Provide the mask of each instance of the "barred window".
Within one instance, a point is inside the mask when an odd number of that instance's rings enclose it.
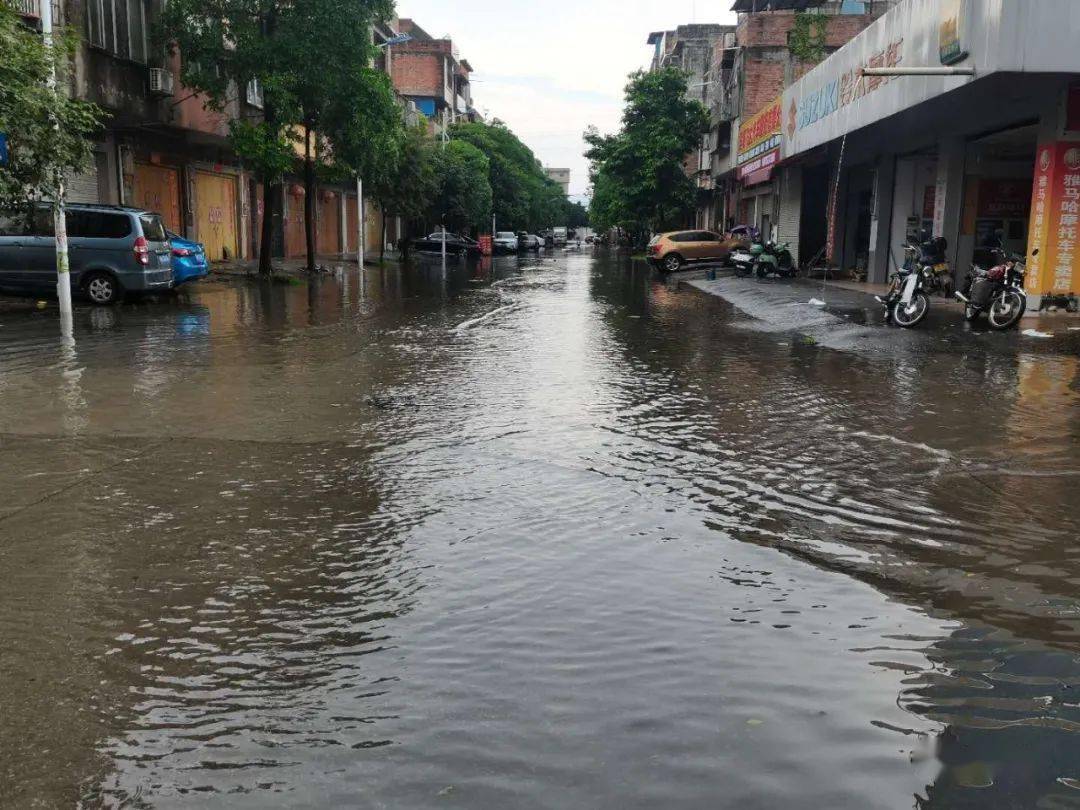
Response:
[[[88,0],[87,11],[88,41],[91,45],[104,50],[118,57],[146,64],[149,52],[145,0]]]

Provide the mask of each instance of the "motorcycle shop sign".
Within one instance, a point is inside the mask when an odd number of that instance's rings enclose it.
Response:
[[[779,161],[782,137],[782,98],[778,98],[740,126],[737,159],[739,177],[748,186],[768,180],[773,166]]]
[[[1035,294],[1072,292],[1080,280],[1080,252],[1077,247],[1080,236],[1080,142],[1049,142],[1040,144],[1037,155],[1036,170],[1033,187],[1028,252],[1030,257],[1026,283],[1029,292]],[[1040,252],[1032,256],[1036,248]]]

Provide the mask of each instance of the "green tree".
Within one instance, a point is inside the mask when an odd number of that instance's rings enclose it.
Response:
[[[492,192],[494,210],[500,229],[511,230],[535,230],[557,223],[564,198],[560,187],[547,177],[535,155],[503,122],[496,119],[491,123],[465,123],[454,126],[451,131],[451,138],[469,143],[489,158],[489,182]]]
[[[594,189],[590,214],[594,227],[604,230],[618,225],[639,235],[647,231],[661,231],[682,225],[688,218],[696,200],[696,188],[684,169],[684,157],[697,147],[708,126],[708,114],[702,103],[685,97],[687,74],[674,68],[631,74],[625,93],[625,105],[620,132],[604,137],[594,127],[586,131],[585,139],[589,147],[586,155],[592,163],[590,174]]]
[[[101,127],[103,112],[93,104],[70,98],[66,92],[53,92],[48,83],[51,68],[56,67],[57,87],[66,88],[71,57],[77,40],[70,32],[56,32],[52,50],[45,47],[41,35],[28,29],[4,2],[0,0],[0,99],[0,131],[9,135],[9,165],[0,168],[0,209],[12,210],[25,207],[27,202],[43,198],[53,198],[61,178],[86,170],[92,155],[91,136]]]
[[[263,112],[258,118],[231,121],[230,132],[233,148],[262,181],[264,189],[264,219],[260,243],[260,272],[270,273],[274,211],[282,178],[295,164],[299,127],[320,134],[328,109],[336,104],[334,119],[342,121],[339,94],[352,81],[365,78],[357,66],[366,67],[371,56],[370,24],[376,19],[388,17],[393,6],[386,0],[235,0],[171,0],[165,5],[157,37],[179,51],[182,58],[181,78],[185,86],[204,94],[213,108],[222,109],[254,79],[263,90]],[[308,160],[305,180],[313,183],[315,136],[303,141]],[[304,210],[309,214],[314,195],[308,193]]]
[[[383,222],[384,232],[381,244],[385,246],[385,230],[386,216],[402,217],[407,223],[422,218],[438,191],[439,184],[435,171],[436,147],[422,126],[407,128],[400,140],[392,162],[371,169],[365,176],[371,178],[368,183],[370,196],[377,201],[384,214]]]
[[[461,140],[451,140],[445,147],[435,150],[433,156],[433,170],[436,180],[436,190],[427,210],[429,219],[433,222],[442,224],[452,231],[480,227],[488,221],[492,208],[492,189],[489,182],[490,161],[477,147]]]
[[[339,92],[322,111],[320,128],[324,134],[328,150],[326,158],[320,165],[320,173],[325,179],[340,180],[359,176],[364,180],[365,196],[376,199],[386,212],[384,191],[394,186],[403,167],[403,150],[408,144],[409,137],[404,126],[402,109],[396,100],[389,77],[385,73],[366,66],[356,66],[354,79],[343,82]],[[313,245],[309,244],[309,264],[313,265]],[[381,243],[385,245],[385,216]],[[305,183],[313,172],[305,171]]]
[[[566,224],[570,227],[576,228],[581,227],[588,227],[590,223],[589,211],[581,202],[567,202]]]

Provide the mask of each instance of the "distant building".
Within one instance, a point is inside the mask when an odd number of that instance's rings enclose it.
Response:
[[[559,184],[563,189],[564,194],[569,196],[570,176],[571,173],[569,168],[557,168],[545,167],[544,171],[550,179]]]
[[[412,40],[393,48],[390,72],[396,91],[414,104],[427,118],[433,135],[444,133],[448,126],[461,120],[476,121],[482,119],[472,104],[470,76],[472,69],[468,62],[460,57],[457,49],[450,38],[434,38],[411,19],[403,18],[398,21],[398,31],[411,36]]]

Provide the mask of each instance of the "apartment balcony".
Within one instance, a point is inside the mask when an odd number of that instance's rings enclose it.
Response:
[[[456,95],[454,99],[454,109],[456,114],[461,115],[467,114],[469,110],[469,105],[466,99],[460,95]]]

